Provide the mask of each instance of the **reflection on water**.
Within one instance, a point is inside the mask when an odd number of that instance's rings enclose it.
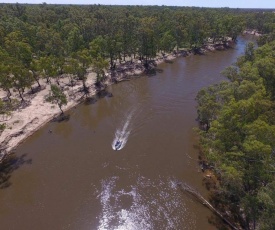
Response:
[[[0,189],[2,189],[10,187],[12,184],[10,180],[11,176],[14,171],[18,169],[22,166],[26,164],[32,164],[32,159],[28,158],[27,159],[27,154],[23,154],[19,156],[17,156],[13,154],[10,155],[5,158],[4,158],[0,165]]]
[[[182,199],[175,182],[172,179],[160,178],[156,181],[152,181],[146,177],[139,176],[135,184],[133,184],[125,188],[119,189],[116,185],[120,178],[118,177],[113,177],[102,181],[101,184],[102,187],[99,193],[98,197],[102,206],[102,211],[100,215],[99,230],[106,230],[110,229],[121,230],[136,230],[145,229],[149,230],[158,229],[194,229],[195,224],[189,215],[190,211]],[[183,222],[187,224],[182,225]]]

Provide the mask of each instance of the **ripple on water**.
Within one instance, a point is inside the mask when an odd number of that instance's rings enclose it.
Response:
[[[97,197],[100,201],[102,209],[101,210],[98,229],[101,230],[109,229],[120,230],[140,230],[161,229],[187,229],[193,229],[195,220],[189,215],[191,215],[184,201],[181,196],[174,180],[163,178],[153,182],[146,178],[139,176],[135,185],[132,185],[127,188],[122,189],[118,187],[119,177],[113,177],[106,180],[101,180],[102,188]]]

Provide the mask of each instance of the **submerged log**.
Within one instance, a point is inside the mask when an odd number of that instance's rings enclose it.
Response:
[[[235,230],[239,230],[240,229],[235,226],[228,220],[216,209],[196,190],[186,183],[178,182],[177,185],[181,190],[182,191],[186,192],[190,194],[196,198],[199,202],[208,208],[214,213],[218,216],[227,224],[233,229]]]

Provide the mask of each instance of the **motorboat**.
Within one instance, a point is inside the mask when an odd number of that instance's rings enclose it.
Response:
[[[119,150],[122,145],[122,141],[118,140],[117,140],[115,144],[115,150]]]

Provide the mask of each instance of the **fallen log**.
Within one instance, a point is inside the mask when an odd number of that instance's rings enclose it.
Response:
[[[177,185],[181,190],[182,191],[186,192],[190,194],[196,198],[199,202],[208,208],[214,213],[217,215],[226,223],[233,229],[235,230],[239,230],[240,229],[235,226],[228,220],[216,209],[196,190],[186,183],[180,182],[178,182]]]

